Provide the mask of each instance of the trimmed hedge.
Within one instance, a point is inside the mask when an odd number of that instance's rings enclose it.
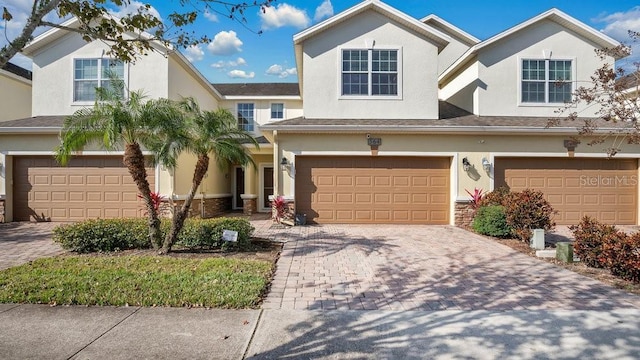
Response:
[[[599,268],[605,267],[601,260],[603,243],[605,238],[611,234],[618,232],[614,226],[602,224],[589,216],[585,216],[578,225],[571,226],[570,228],[575,239],[574,244],[574,251],[583,263],[590,267]]]
[[[495,205],[485,206],[478,209],[473,222],[472,227],[479,234],[497,237],[506,237],[510,236],[512,232],[507,223],[504,208],[503,206]]]
[[[148,224],[146,219],[94,219],[71,224],[60,225],[53,230],[53,241],[60,243],[63,248],[77,253],[107,252],[131,249],[145,249],[150,247],[148,235]],[[211,249],[222,248],[231,248],[246,249],[250,244],[250,240],[254,229],[247,219],[241,218],[215,218],[211,219],[187,219],[178,237],[177,245],[189,248]],[[225,242],[221,239],[223,230],[232,230],[238,232],[238,241],[234,243]],[[171,226],[170,220],[162,220],[161,231],[164,238]]]
[[[179,235],[176,245],[191,248],[205,248],[209,249],[226,247],[230,246],[242,249],[247,248],[250,243],[251,238],[254,228],[245,218],[234,218],[193,219],[187,219]],[[222,236],[223,230],[232,230],[238,232],[238,239],[237,243],[226,242],[222,240]]]

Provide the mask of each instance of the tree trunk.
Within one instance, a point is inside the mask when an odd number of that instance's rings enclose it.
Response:
[[[162,242],[162,238],[160,230],[160,221],[151,196],[150,186],[147,178],[145,160],[139,144],[135,143],[128,143],[125,148],[123,163],[127,166],[129,172],[132,177],[145,204],[147,211],[149,231],[149,239],[153,248],[158,249]]]
[[[61,1],[59,0],[52,0],[45,2],[35,1],[32,10],[27,19],[26,25],[24,26],[20,35],[11,41],[11,42],[0,49],[0,69],[15,55],[20,52],[31,39],[34,32],[41,24],[42,18],[57,8]]]
[[[177,240],[178,235],[181,230],[188,215],[191,204],[195,196],[196,192],[208,170],[209,162],[209,156],[206,154],[200,154],[198,157],[192,181],[192,186],[181,208],[174,213],[171,229],[165,238],[163,246],[160,253],[165,254],[169,252]],[[202,200],[202,204],[204,207],[204,197]]]

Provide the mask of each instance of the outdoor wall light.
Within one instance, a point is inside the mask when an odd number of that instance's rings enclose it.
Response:
[[[491,164],[487,159],[483,157],[482,160],[482,164],[483,168],[486,172],[490,172],[491,170],[492,165]]]
[[[280,166],[282,171],[286,171],[290,164],[287,158],[286,157],[282,157],[282,159],[280,163]]]
[[[462,159],[463,169],[465,171],[469,171],[471,167],[470,161],[469,163],[467,156]]]

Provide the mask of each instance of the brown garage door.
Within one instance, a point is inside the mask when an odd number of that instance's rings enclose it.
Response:
[[[513,191],[528,188],[541,190],[555,209],[559,211],[555,218],[557,224],[577,224],[583,216],[588,215],[606,223],[617,224],[636,224],[637,212],[638,162],[634,159],[620,159],[546,158],[498,158],[495,162],[495,186],[508,185]]]
[[[138,191],[122,161],[122,156],[93,156],[73,157],[67,167],[61,167],[49,156],[23,156],[14,158],[14,220],[19,221],[35,220],[72,221],[94,218],[139,217],[144,215],[143,205],[137,198]],[[147,172],[152,191],[154,186],[154,171],[150,167]]]
[[[308,220],[320,223],[407,223],[430,224],[449,224],[450,158],[394,157],[296,157],[296,212],[307,214]]]

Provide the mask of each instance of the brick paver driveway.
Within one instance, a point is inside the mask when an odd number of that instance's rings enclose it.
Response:
[[[257,235],[287,241],[280,257],[271,290],[262,307],[272,309],[347,309],[432,310],[447,309],[470,310],[476,309],[497,310],[524,309],[593,309],[640,308],[640,297],[617,290],[600,282],[517,252],[507,247],[456,227],[448,226],[333,225],[315,226],[302,226],[284,229],[275,229],[262,221],[257,228]]]
[[[43,257],[54,256],[65,252],[60,246],[52,241],[52,229],[58,224],[47,222],[41,223],[19,222],[13,223],[0,223],[0,269],[4,269]]]

